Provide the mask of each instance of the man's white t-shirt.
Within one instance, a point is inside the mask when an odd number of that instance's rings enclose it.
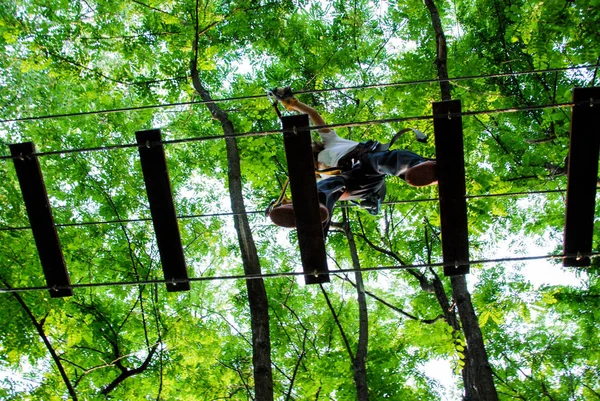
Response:
[[[323,164],[326,168],[337,167],[340,159],[345,155],[356,147],[360,143],[339,137],[333,129],[327,133],[318,132],[325,147],[318,155],[318,162]]]

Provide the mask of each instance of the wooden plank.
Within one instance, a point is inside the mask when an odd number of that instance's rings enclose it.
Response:
[[[58,289],[49,291],[52,298],[72,296],[73,294],[69,277],[52,213],[38,158],[32,155],[35,151],[35,145],[31,142],[10,145],[11,155],[19,157],[13,159],[34,238],[47,285]]]
[[[281,117],[284,133],[284,143],[290,180],[290,186],[294,208],[298,238],[305,280],[305,284],[316,284],[330,281],[326,257],[324,237],[319,208],[319,202],[317,193],[311,143],[311,135],[308,129],[309,123],[308,114]]]
[[[600,86],[591,88],[575,88],[573,92],[573,101],[576,105],[572,108],[572,114],[569,157],[567,174],[568,176],[566,210],[564,237],[564,253],[568,255],[588,254],[592,252],[592,245],[594,222],[595,201],[598,176],[598,162],[600,150],[600,105],[591,103],[600,101]],[[590,265],[591,261],[589,257],[570,257],[563,260],[563,265],[577,267]]]
[[[462,123],[461,116],[450,116],[452,114],[461,112],[461,104],[460,100],[433,102],[434,127],[440,207],[443,261],[453,265],[444,267],[445,276],[463,275],[469,273],[469,264],[458,264],[469,261],[468,224],[467,217],[465,174]]]
[[[139,145],[139,153],[156,237],[164,276],[167,281],[178,280],[183,280],[183,282],[166,282],[168,292],[185,291],[190,290],[190,286],[179,229],[174,204],[164,149],[161,143],[161,134],[159,129],[136,132],[136,138]]]

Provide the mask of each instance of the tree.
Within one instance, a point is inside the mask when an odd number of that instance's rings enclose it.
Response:
[[[191,63],[191,75],[194,88],[205,102],[213,118],[217,119],[221,125],[226,138],[229,186],[232,210],[235,215],[234,222],[242,255],[245,275],[261,275],[260,264],[244,205],[239,153],[234,133],[234,127],[227,115],[219,106],[211,102],[213,99],[200,80],[198,69],[199,11],[199,4],[197,0],[195,14],[196,33],[192,47],[194,54]],[[267,293],[262,279],[246,279],[251,318],[251,323],[255,392],[255,398],[268,401],[273,399],[273,381],[272,377],[270,335]]]
[[[492,369],[489,363],[482,335],[467,286],[466,277],[462,275],[451,277],[453,301],[456,305],[462,325],[463,332],[466,338],[465,359],[465,366],[463,370],[463,377],[465,384],[465,397],[469,399],[494,401],[498,399],[492,375]],[[436,37],[437,56],[435,62],[438,72],[438,77],[445,81],[440,82],[442,100],[451,100],[450,85],[448,81],[447,56],[446,41],[438,10],[433,0],[426,0],[425,3],[431,16],[433,26]]]
[[[290,276],[240,281],[221,277],[263,273],[275,275],[300,271],[295,234],[272,226],[260,213],[279,192],[287,172],[280,135],[236,135],[279,130],[280,126],[263,89],[286,84],[306,92],[299,95],[333,123],[428,115],[441,92],[438,82],[380,87],[372,84],[430,80],[442,75],[434,62],[438,48],[429,10],[422,2],[229,1],[37,2],[18,0],[0,6],[0,94],[0,155],[7,155],[7,143],[33,141],[39,151],[89,148],[85,151],[39,157],[72,284],[160,280],[162,273],[138,159],[132,134],[141,129],[161,128],[166,140],[165,148],[189,275],[204,278],[185,293],[167,293],[161,283],[76,288],[72,298],[52,299],[44,291],[0,294],[0,337],[1,397],[7,399],[280,399],[284,400],[369,399],[438,400],[445,394],[441,384],[424,367],[441,360],[466,376],[459,392],[477,397],[472,379],[476,366],[466,323],[458,320],[448,289],[457,291],[459,316],[470,303],[477,313],[499,399],[598,399],[596,296],[598,290],[597,267],[577,273],[585,284],[534,286],[506,264],[473,267],[474,288],[467,292],[464,282],[441,277],[436,269],[369,271],[365,267],[432,263],[440,260],[439,213],[435,202],[388,204],[378,217],[348,206],[348,221],[357,251],[352,252],[345,232],[332,232],[326,245],[332,266],[361,267],[361,277],[333,275],[324,292]],[[497,0],[435,1],[446,40],[449,78],[598,64],[598,6],[595,1],[535,3]],[[469,195],[564,189],[570,112],[565,108],[463,117]],[[526,253],[528,240],[555,244],[558,253],[564,216],[562,192],[521,199],[513,197],[471,198],[468,203],[471,255],[483,259],[503,240]],[[486,110],[569,102],[571,87],[598,85],[597,68],[450,82],[451,96],[462,101],[465,110]],[[3,158],[0,162],[0,272],[3,288],[45,285],[24,206],[12,161]],[[430,120],[340,128],[338,134],[358,141],[372,138],[383,141],[409,124],[431,135]],[[390,178],[388,201],[436,198],[435,187],[416,190]],[[403,135],[398,144],[431,158],[435,149]],[[343,222],[341,207],[333,219]]]

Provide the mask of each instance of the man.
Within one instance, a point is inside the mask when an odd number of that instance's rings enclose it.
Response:
[[[385,175],[398,176],[412,186],[419,187],[437,184],[436,162],[406,150],[377,150],[379,143],[372,141],[361,143],[341,138],[332,129],[324,128],[318,131],[323,143],[313,143],[313,150],[317,171],[325,169],[336,168],[341,170],[341,174],[330,176],[317,182],[318,197],[321,204],[321,213],[325,236],[330,224],[333,209],[337,200],[360,200],[376,206],[385,197]],[[314,125],[326,125],[321,115],[313,108],[301,102],[294,96],[289,88],[277,88],[272,92],[280,103],[288,110],[306,113]],[[292,206],[288,204],[271,209],[269,216],[275,224],[285,227],[295,227],[295,220]]]

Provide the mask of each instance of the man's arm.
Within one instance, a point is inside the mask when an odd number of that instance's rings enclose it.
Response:
[[[326,125],[325,121],[320,114],[313,108],[297,100],[288,106],[291,108],[299,112],[308,114],[314,125]],[[332,129],[324,128],[317,131],[320,133],[329,133]]]
[[[294,110],[299,112],[308,114],[313,124],[318,126],[321,125],[326,125],[324,120],[317,110],[301,102],[295,97],[288,98],[278,100],[284,105],[287,110]],[[324,127],[323,129],[318,130],[319,133],[328,133],[332,130]]]

